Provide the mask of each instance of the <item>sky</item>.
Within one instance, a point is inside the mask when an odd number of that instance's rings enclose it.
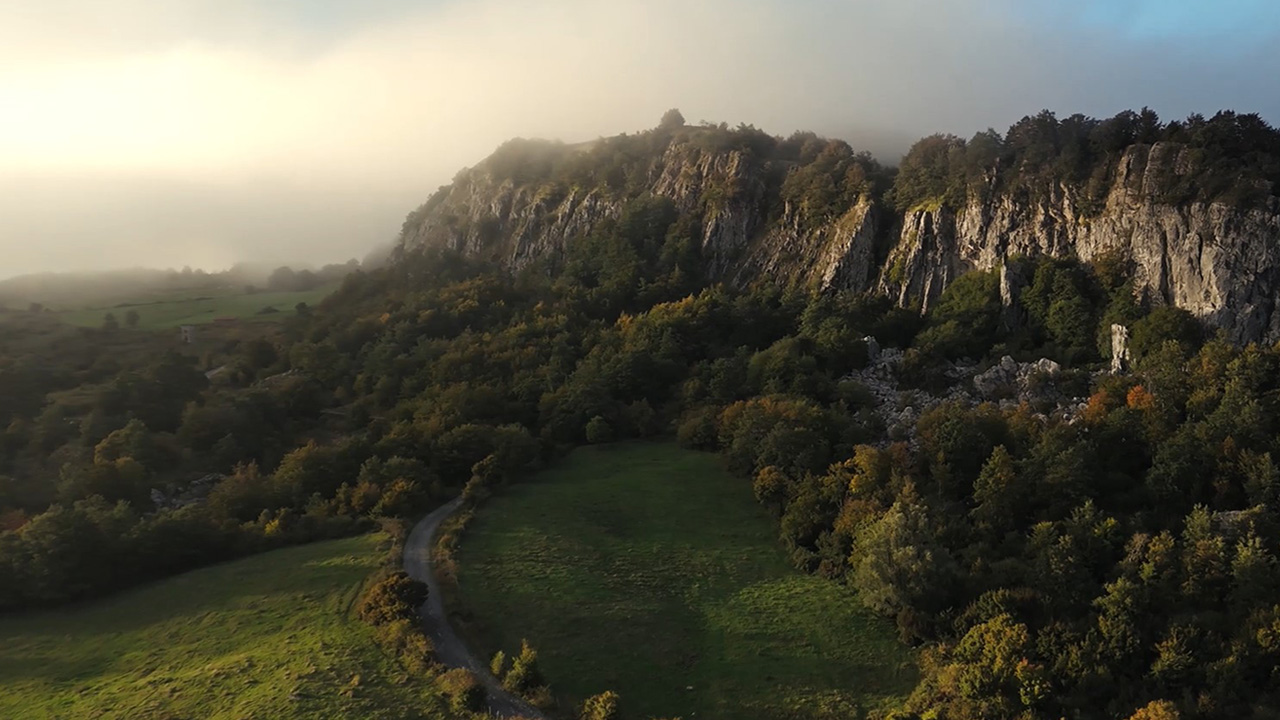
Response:
[[[677,106],[690,121],[747,122],[781,135],[803,128],[842,138],[891,160],[918,137],[940,131],[966,135],[991,127],[1001,129],[1040,109],[1100,116],[1149,105],[1168,119],[1229,108],[1280,121],[1280,3],[1254,0],[306,0],[0,0],[0,277],[46,270],[93,270],[134,266],[223,268],[237,261],[322,264],[358,257],[394,240],[404,216],[463,167],[474,164],[511,136],[579,141],[652,127],[666,109]]]

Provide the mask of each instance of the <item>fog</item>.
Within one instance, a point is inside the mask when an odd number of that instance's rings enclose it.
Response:
[[[811,128],[892,159],[925,133],[1000,129],[1041,108],[1101,116],[1149,105],[1168,118],[1229,108],[1280,119],[1280,56],[1271,50],[1280,32],[1280,7],[1257,1],[841,0],[487,0],[410,2],[406,0],[281,0],[269,4],[244,0],[0,0],[0,276],[39,271],[187,265],[216,269],[240,260],[323,264],[360,256],[393,239],[405,214],[456,173],[512,136],[581,140],[651,127],[669,107],[679,107],[690,121],[748,122],[780,135]]]

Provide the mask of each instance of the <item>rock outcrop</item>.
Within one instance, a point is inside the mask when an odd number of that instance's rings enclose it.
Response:
[[[926,310],[952,280],[971,269],[997,269],[1009,256],[1073,255],[1087,261],[1109,253],[1121,253],[1134,264],[1136,289],[1154,302],[1171,304],[1187,310],[1211,326],[1223,328],[1234,341],[1280,340],[1280,315],[1277,311],[1280,282],[1280,207],[1274,198],[1264,208],[1242,209],[1219,203],[1195,203],[1179,206],[1158,203],[1160,180],[1181,167],[1179,145],[1161,144],[1131,147],[1116,169],[1116,179],[1101,211],[1094,216],[1083,213],[1071,189],[1053,184],[1036,198],[1027,193],[996,195],[986,199],[971,199],[959,212],[946,208],[922,208],[906,214],[901,235],[878,286],[905,306]]]
[[[874,337],[865,340],[880,351],[869,358],[867,365],[844,378],[861,386],[873,400],[870,406],[886,432],[879,442],[882,446],[897,440],[916,442],[917,423],[921,415],[943,403],[958,403],[970,406],[982,403],[995,403],[1008,412],[1022,406],[1042,417],[1052,416],[1073,423],[1087,404],[1087,398],[1081,397],[1064,383],[1066,375],[1059,364],[1046,358],[1027,363],[1019,363],[1009,356],[982,372],[976,372],[976,367],[948,363],[942,369],[951,382],[942,394],[932,394],[922,389],[901,387],[900,379],[904,352],[895,348],[880,348]]]
[[[827,288],[865,290],[873,286],[878,273],[874,246],[881,232],[877,202],[864,196],[837,217],[808,223],[799,208],[784,204],[779,217],[769,217],[770,198],[766,170],[745,151],[712,152],[687,143],[674,142],[651,164],[643,194],[669,198],[681,213],[701,218],[701,250],[710,277],[744,286],[761,277],[794,280]],[[558,260],[571,240],[587,235],[605,221],[619,219],[630,197],[604,188],[562,188],[553,184],[521,184],[498,178],[483,164],[463,172],[406,221],[401,238],[401,250],[436,245],[499,261],[516,270],[537,259]]]
[[[607,187],[566,186],[552,182],[515,182],[482,164],[461,174],[406,220],[400,245],[404,253],[423,246],[449,247],[518,269],[539,258],[557,263],[568,244],[621,215],[630,200],[643,194],[668,198],[681,213],[697,219],[702,253],[709,278],[742,286],[761,280],[858,291],[878,290],[905,307],[927,311],[951,282],[968,271],[1000,269],[1007,327],[1021,321],[1016,290],[1029,280],[1012,274],[1005,261],[1015,256],[1075,256],[1086,261],[1114,253],[1127,257],[1135,268],[1134,289],[1153,303],[1181,306],[1236,341],[1280,340],[1280,203],[1274,198],[1250,208],[1205,202],[1161,203],[1161,181],[1185,171],[1182,146],[1168,143],[1132,146],[1115,165],[1105,202],[1086,213],[1072,187],[1047,181],[1020,185],[1017,190],[974,192],[958,210],[938,204],[894,216],[878,198],[864,193],[848,206],[815,218],[784,199],[777,179],[790,171],[785,164],[770,165],[743,149],[710,150],[676,138],[649,159],[640,185],[625,192]]]
[[[979,397],[986,400],[1000,400],[1016,397],[1026,400],[1032,399],[1034,385],[1053,381],[1062,371],[1061,366],[1055,361],[1045,358],[1033,363],[1018,363],[1010,356],[1005,355],[1000,362],[984,372],[973,377],[972,384]]]
[[[1111,373],[1116,374],[1126,371],[1131,360],[1129,347],[1130,335],[1128,328],[1114,323],[1111,327],[1111,362],[1110,369]]]

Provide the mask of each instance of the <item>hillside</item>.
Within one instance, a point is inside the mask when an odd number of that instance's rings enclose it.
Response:
[[[357,717],[375,719],[446,717],[442,703],[423,681],[409,682],[402,668],[374,643],[373,630],[353,617],[350,609],[362,584],[382,559],[376,536],[365,536],[270,552],[244,560],[195,571],[96,602],[59,611],[0,618],[0,716],[11,718],[97,717],[136,720],[178,718],[316,718]]]
[[[1099,120],[1075,116],[1060,120],[1047,112],[1020,120],[1004,134],[984,132],[967,141],[944,135],[924,139],[907,156],[898,172],[841,143],[801,132],[782,140],[748,126],[686,127],[674,116],[653,131],[580,146],[513,140],[433,196],[404,222],[401,255],[428,247],[448,247],[519,270],[534,265],[564,266],[574,245],[624,219],[635,202],[661,199],[678,218],[668,251],[688,250],[705,279],[747,286],[759,280],[890,294],[901,306],[926,311],[962,273],[997,268],[1012,255],[1074,256],[1086,261],[1117,254],[1134,264],[1134,293],[1150,302],[1180,307],[1239,341],[1280,338],[1280,257],[1273,244],[1280,231],[1280,203],[1274,195],[1280,174],[1280,135],[1255,115],[1228,113],[1165,124],[1147,110]]]

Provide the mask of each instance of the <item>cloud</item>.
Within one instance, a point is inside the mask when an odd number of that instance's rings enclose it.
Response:
[[[348,3],[175,0],[90,0],[0,1],[0,246],[5,246],[8,271],[138,264],[207,264],[259,258],[333,261],[359,254],[394,235],[405,213],[451,176],[512,135],[581,139],[650,127],[667,107],[679,106],[690,120],[749,122],[781,134],[804,128],[842,136],[880,151],[903,150],[909,139],[938,130],[967,134],[992,126],[1000,128],[1042,108],[1101,115],[1147,104],[1169,116],[1229,107],[1280,117],[1274,12],[1237,5],[1213,22],[1195,23],[1220,4],[1177,3],[1163,20],[1148,1],[1067,3],[1044,0],[706,0],[694,3],[665,0],[496,0]]]

